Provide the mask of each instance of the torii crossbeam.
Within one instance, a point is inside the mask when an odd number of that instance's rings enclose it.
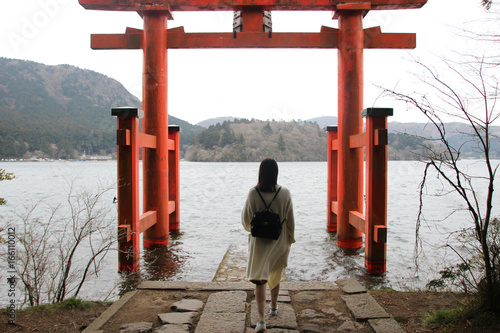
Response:
[[[380,209],[366,208],[367,213],[374,211],[380,212],[374,217],[363,217],[363,154],[362,145],[350,142],[373,141],[369,136],[376,132],[380,136],[383,130],[377,127],[369,133],[363,133],[363,123],[360,113],[363,108],[363,49],[368,48],[390,48],[407,49],[416,47],[416,36],[412,33],[382,33],[379,27],[363,29],[362,18],[371,10],[387,10],[421,8],[428,0],[78,0],[84,8],[93,10],[136,11],[144,18],[144,30],[127,28],[125,34],[92,34],[91,45],[92,49],[142,49],[144,53],[143,76],[143,99],[144,119],[143,132],[156,137],[156,149],[145,149],[143,156],[144,211],[154,211],[157,218],[155,225],[144,232],[144,247],[168,245],[169,188],[166,178],[168,171],[167,70],[167,49],[217,48],[338,48],[338,134],[334,142],[329,142],[329,147],[334,147],[338,162],[330,166],[328,192],[328,230],[338,232],[338,245],[343,248],[358,249],[362,247],[362,233],[366,234],[371,243],[365,245],[365,265],[371,273],[383,273],[386,269],[386,236],[387,174],[381,175],[385,180],[376,184],[383,187],[376,204]],[[333,19],[339,19],[339,29],[322,27],[319,33],[275,33],[265,29],[263,12],[276,10],[333,11]],[[186,33],[182,27],[167,30],[167,20],[172,20],[174,11],[241,11],[241,28],[230,33]],[[135,268],[139,257],[133,257],[134,264],[120,266],[125,270],[129,267]],[[385,166],[388,161],[374,162]],[[384,140],[375,139],[380,146]],[[373,196],[371,187],[366,193]],[[387,170],[374,167],[369,170]],[[367,149],[374,144],[366,144]]]

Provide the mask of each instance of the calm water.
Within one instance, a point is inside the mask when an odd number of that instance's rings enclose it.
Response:
[[[371,287],[383,286],[399,289],[424,287],[427,280],[433,277],[442,265],[456,259],[442,247],[449,232],[467,225],[468,212],[456,212],[451,218],[437,226],[433,221],[442,219],[454,210],[463,208],[463,204],[456,195],[438,196],[446,189],[440,179],[435,176],[429,178],[426,190],[429,194],[424,201],[427,224],[422,224],[421,233],[424,243],[421,269],[416,274],[414,261],[415,227],[419,201],[418,193],[424,166],[420,162],[395,161],[389,163],[387,273],[381,277],[372,277],[365,273],[363,253],[349,254],[337,249],[335,235],[326,232],[326,162],[296,162],[280,163],[279,183],[289,188],[293,198],[296,223],[296,243],[292,247],[287,274],[288,280],[334,280],[346,277],[354,277]],[[258,163],[205,163],[181,162],[181,233],[172,236],[169,249],[160,254],[146,255],[139,279],[159,279],[197,281],[211,281],[229,245],[246,245],[247,234],[241,226],[240,213],[250,187],[256,184]],[[71,183],[76,188],[84,187],[94,191],[99,184],[112,187],[116,179],[116,162],[0,162],[0,167],[16,174],[16,180],[0,182],[0,197],[8,198],[8,205],[0,208],[0,218],[3,223],[14,218],[14,212],[22,212],[28,206],[41,199],[52,204],[65,201]],[[117,252],[109,252],[106,263],[98,278],[88,282],[82,296],[95,299],[101,299],[107,296],[114,287],[118,285],[110,294],[116,295],[122,287],[123,278],[117,272]],[[102,204],[110,208],[111,219],[116,217],[116,206],[112,202],[117,190],[112,190],[104,196]],[[483,173],[480,161],[464,161],[472,174],[479,175]],[[6,278],[5,262],[1,262],[0,278],[3,282]],[[0,287],[0,300],[4,300],[6,286],[2,283]],[[147,263],[153,262],[152,268],[146,269]],[[500,202],[497,191],[494,202]],[[87,253],[80,253],[84,258]]]

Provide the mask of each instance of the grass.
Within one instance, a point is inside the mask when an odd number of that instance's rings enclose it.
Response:
[[[481,303],[477,301],[477,299],[472,298],[463,305],[454,308],[437,310],[427,315],[423,320],[424,324],[433,328],[437,327],[450,328],[457,327],[466,322],[473,326],[480,327],[486,327],[498,323],[498,314],[481,306]]]
[[[51,304],[43,304],[38,306],[28,307],[21,310],[22,311],[49,311],[61,309],[66,310],[87,310],[92,308],[95,304],[101,302],[95,302],[87,301],[74,297],[72,297],[67,299],[62,302]],[[103,302],[101,303],[107,307],[114,302]],[[3,312],[7,313],[7,309],[2,309],[2,313]]]
[[[447,325],[451,324],[456,323],[464,319],[464,311],[462,307],[456,307],[458,308],[446,309],[440,309],[427,315],[423,320],[424,324],[428,326],[434,327]]]

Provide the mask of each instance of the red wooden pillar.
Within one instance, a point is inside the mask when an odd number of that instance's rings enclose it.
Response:
[[[328,170],[327,181],[328,186],[327,191],[327,230],[330,232],[337,232],[337,224],[338,204],[337,200],[338,184],[338,154],[337,150],[338,126],[327,126],[328,139],[327,149],[328,153],[327,158],[327,166]]]
[[[171,206],[170,211],[173,209],[175,210],[169,214],[169,231],[178,231],[180,227],[180,181],[179,177],[180,147],[180,126],[171,125],[168,127],[169,131],[169,141],[173,147],[169,147],[169,155],[168,159],[169,163],[169,201]]]
[[[165,8],[155,10],[146,10],[141,13],[144,20],[143,43],[144,58],[143,69],[143,108],[145,112],[145,117],[143,123],[143,129],[144,133],[156,136],[156,149],[143,149],[143,175],[144,211],[156,211],[157,220],[155,225],[145,231],[143,238],[143,244],[145,248],[151,248],[168,245],[169,238],[168,169],[168,124],[167,101],[167,20],[170,14]]]
[[[371,274],[383,274],[386,270],[387,218],[387,177],[388,143],[387,116],[392,116],[393,112],[393,108],[369,108],[362,111],[362,116],[366,118],[366,131],[367,135],[366,144],[366,211],[365,216],[366,220],[365,227],[365,266]]]
[[[137,232],[139,225],[139,117],[142,117],[142,111],[135,108],[113,108],[112,115],[117,117],[117,185],[118,227],[118,244],[119,250],[118,257],[119,271],[134,271],[138,269],[140,259],[139,242],[139,232]]]
[[[363,59],[364,33],[362,25],[363,11],[350,9],[349,3],[341,9],[338,5],[337,11],[339,22],[338,76],[338,126],[339,130],[338,145],[338,196],[339,200],[337,220],[338,246],[347,249],[358,249],[362,247],[362,232],[358,230],[349,224],[349,211],[362,211],[363,197],[363,151],[359,149],[350,149],[350,137],[363,131],[360,115],[363,101]]]

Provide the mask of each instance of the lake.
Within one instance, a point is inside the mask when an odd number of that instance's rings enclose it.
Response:
[[[426,221],[421,228],[424,251],[421,255],[420,269],[416,273],[414,260],[415,240],[415,227],[419,204],[419,189],[425,164],[414,161],[389,161],[388,208],[387,274],[377,277],[370,276],[365,270],[363,250],[355,254],[345,253],[336,246],[335,234],[328,233],[326,229],[326,162],[279,162],[279,184],[289,188],[292,194],[296,224],[296,242],[292,247],[286,275],[289,281],[328,280],[353,277],[369,287],[389,287],[399,290],[410,288],[424,288],[427,281],[435,276],[442,266],[456,261],[456,257],[452,251],[443,247],[450,232],[469,225],[469,214],[461,209],[465,207],[456,194],[441,196],[447,189],[446,184],[434,174],[428,177],[424,207]],[[232,245],[246,245],[248,235],[241,226],[240,213],[249,189],[256,184],[259,163],[202,163],[182,161],[180,166],[181,188],[180,212],[181,216],[180,233],[171,237],[170,246],[160,258],[164,264],[154,270],[146,269],[147,259],[138,279],[155,279],[197,281],[211,281],[228,247]],[[8,200],[8,205],[0,207],[0,218],[3,223],[15,220],[15,212],[19,213],[39,200],[52,204],[64,203],[70,186],[96,191],[98,185],[114,186],[114,190],[105,193],[101,204],[110,209],[111,218],[116,219],[116,206],[113,202],[116,192],[116,161],[100,162],[77,162],[56,161],[52,162],[0,162],[0,168],[15,173],[17,179],[0,182],[0,196]],[[86,284],[81,296],[93,299],[103,299],[111,292],[114,298],[122,286],[123,277],[117,273],[117,254],[113,251],[107,255],[105,265],[99,276]],[[484,174],[482,161],[462,161],[463,165],[474,175]],[[7,268],[4,260],[0,267],[0,278],[5,282]],[[6,284],[1,283],[0,287],[1,301],[7,293]],[[453,211],[457,211],[444,222],[434,223],[445,218]],[[500,202],[497,191],[493,203]],[[497,205],[494,216],[499,216],[499,207]],[[85,258],[88,253],[78,253]]]

